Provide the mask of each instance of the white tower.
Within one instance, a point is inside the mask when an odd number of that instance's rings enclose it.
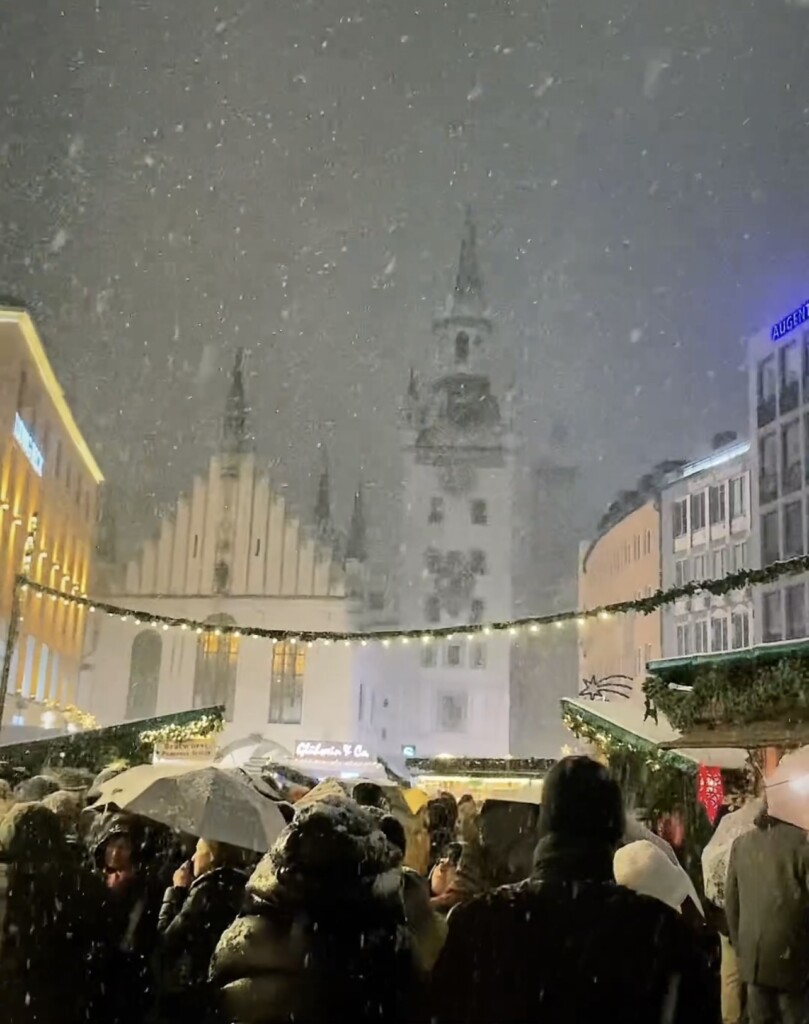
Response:
[[[492,386],[492,370],[506,362],[502,352],[494,352],[492,321],[487,317],[476,247],[476,234],[471,212],[467,213],[455,286],[443,311],[434,319],[428,371],[422,376],[412,373],[403,415],[404,517],[400,572],[400,609],[403,625],[410,627],[444,626],[508,619],[512,611],[512,535],[514,460],[511,427]],[[415,746],[420,757],[446,753],[470,756],[505,757],[509,751],[510,642],[506,635],[466,637],[460,631],[456,638],[411,647],[404,691],[397,694],[395,714],[389,716],[402,745]]]

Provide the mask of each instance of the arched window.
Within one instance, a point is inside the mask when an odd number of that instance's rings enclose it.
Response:
[[[162,638],[153,630],[142,630],[135,638],[132,644],[126,714],[128,720],[152,717],[156,712],[162,651]]]
[[[194,679],[193,707],[200,708],[222,705],[225,709],[225,719],[230,722],[233,716],[239,645],[239,638],[234,634],[218,633],[213,629],[206,631],[198,638]],[[205,623],[213,626],[235,626],[235,620],[227,614],[209,616]]]
[[[272,659],[269,723],[298,724],[302,721],[303,687],[305,664],[305,651],[302,645],[285,642],[279,642],[273,646]]]
[[[459,365],[464,365],[468,362],[470,342],[469,336],[464,330],[457,334],[455,341],[455,362]]]

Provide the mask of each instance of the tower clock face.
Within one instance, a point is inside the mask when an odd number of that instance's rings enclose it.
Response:
[[[439,478],[442,489],[448,494],[459,495],[471,492],[475,485],[475,472],[473,467],[464,463],[454,463],[450,462],[438,469]]]

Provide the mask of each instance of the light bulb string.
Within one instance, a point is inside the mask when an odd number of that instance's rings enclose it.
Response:
[[[637,599],[606,604],[589,609],[567,611],[538,616],[527,616],[509,620],[409,629],[393,629],[369,631],[327,631],[276,629],[234,624],[220,624],[134,609],[58,590],[21,574],[16,577],[16,586],[22,592],[30,592],[138,624],[217,635],[262,639],[278,642],[313,644],[318,642],[353,644],[429,643],[434,640],[479,639],[496,634],[535,634],[545,627],[575,622],[579,624],[592,620],[633,613],[647,615],[676,602],[703,593],[721,596],[809,571],[809,554],[777,563],[762,569],[741,570],[718,579],[691,582]]]

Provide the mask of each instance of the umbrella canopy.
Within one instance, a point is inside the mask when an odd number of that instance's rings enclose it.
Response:
[[[809,832],[809,746],[804,746],[784,756],[778,766],[766,781],[766,794],[768,813],[773,817]]]
[[[412,814],[417,814],[419,810],[427,804],[429,800],[428,794],[422,790],[417,788],[410,788],[403,790],[403,797],[409,809]]]
[[[753,799],[744,804],[740,809],[725,816],[719,823],[713,835],[704,848],[702,855],[702,865],[705,895],[708,900],[719,908],[724,908],[725,887],[730,851],[734,840],[754,827],[755,819],[763,807],[763,800]]]
[[[285,818],[276,804],[261,795],[237,773],[225,772],[213,766],[155,779],[136,796],[122,804],[116,799],[122,810],[162,823],[180,832],[262,853],[267,851],[286,825]]]
[[[127,769],[95,787],[96,805],[100,806],[113,803],[122,808],[124,804],[138,796],[155,781],[162,778],[169,778],[194,770],[194,766],[181,763],[166,762],[158,764],[142,764]]]
[[[288,750],[279,744],[261,737],[251,737],[245,740],[235,742],[222,749],[216,763],[219,767],[228,768],[240,768],[252,763],[258,765],[267,760],[279,761],[292,756]]]

